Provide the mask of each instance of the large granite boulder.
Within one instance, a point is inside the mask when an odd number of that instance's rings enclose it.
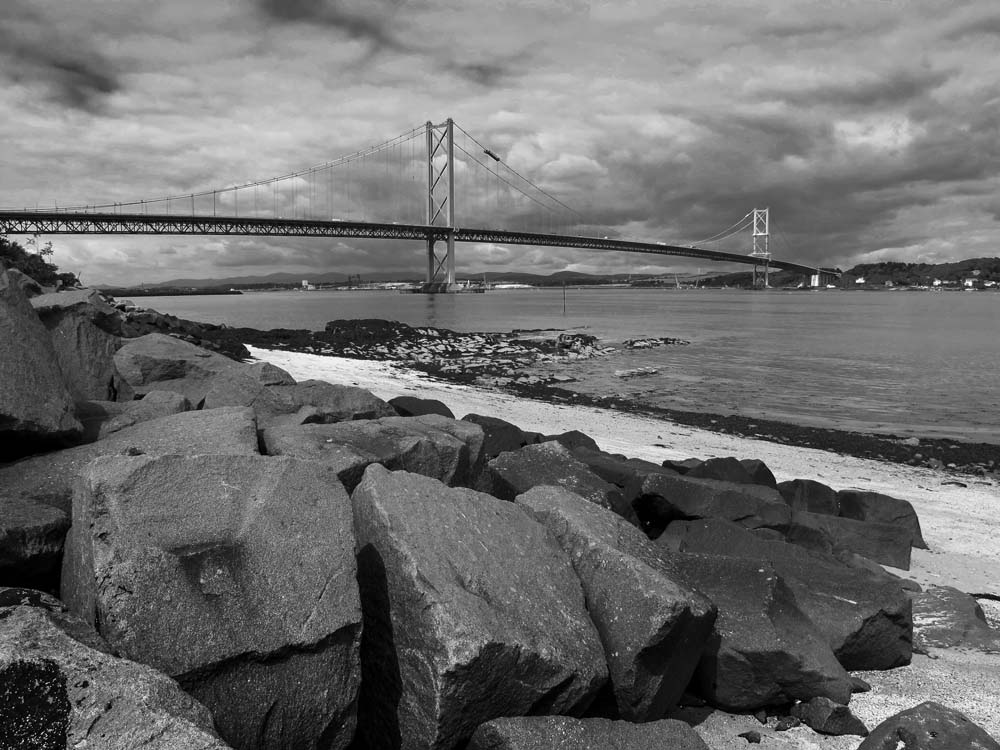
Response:
[[[488,462],[483,478],[482,488],[500,499],[510,500],[536,486],[549,485],[562,487],[602,507],[610,509],[631,521],[635,521],[635,516],[619,490],[593,473],[565,447],[556,441],[549,441],[526,446],[515,451],[503,453]]]
[[[262,440],[266,454],[294,456],[322,461],[332,467],[349,490],[355,488],[368,464],[378,463],[394,470],[403,470],[435,478],[450,486],[473,486],[482,472],[483,458],[483,433],[477,425],[436,415],[426,415],[419,417],[393,417],[326,424],[308,424],[274,423],[262,431]]]
[[[643,533],[620,517],[562,488],[541,486],[519,495],[515,501],[548,529],[568,555],[583,586],[588,611],[604,644],[618,715],[627,720],[641,722],[663,718],[683,693],[698,663],[703,646],[710,635],[716,614],[713,603],[681,583],[665,556]]]
[[[390,404],[399,416],[409,417],[435,414],[453,419],[456,417],[448,406],[439,400],[402,395],[388,400]]]
[[[31,299],[31,303],[50,335],[64,381],[72,397],[77,400],[128,401],[132,396],[132,390],[118,373],[113,356],[122,343],[122,338],[112,332],[121,314],[105,301],[99,291],[92,289],[78,289],[41,295]]]
[[[692,478],[713,479],[738,484],[756,484],[755,480],[740,461],[734,457],[709,458],[686,472],[685,476]]]
[[[56,507],[68,512],[70,508],[73,483],[87,464],[99,456],[122,454],[144,454],[151,455],[182,454],[186,455],[209,454],[258,455],[258,443],[255,419],[251,409],[234,407],[180,413],[141,423],[114,433],[104,440],[22,460],[0,468],[0,487],[5,487],[7,497],[27,499]]]
[[[216,735],[209,710],[185,693],[173,680],[154,669],[92,649],[61,629],[44,609],[33,606],[0,608],[0,743],[6,748],[99,748],[103,750],[224,750],[229,747]]]
[[[614,485],[623,491],[635,482],[637,476],[643,476],[649,473],[663,473],[672,471],[652,462],[594,450],[583,447],[572,450],[573,456],[586,465],[589,470],[605,481]]]
[[[818,481],[805,479],[794,479],[789,481],[778,483],[777,488],[783,498],[795,511],[804,511],[835,516],[839,515],[839,505],[837,492],[830,487]]]
[[[361,611],[357,585],[350,501],[333,472],[319,463],[274,457],[205,455],[197,456],[109,456],[90,463],[74,496],[74,524],[66,542],[61,597],[78,616],[93,623],[118,653],[166,672],[211,710],[222,736],[236,748],[346,747],[353,737],[360,672]]]
[[[18,586],[51,589],[57,584],[59,567],[65,535],[71,525],[68,511],[25,498],[6,496],[4,489],[0,489],[0,586]]]
[[[777,482],[770,468],[762,461],[758,459],[741,459],[740,463],[750,476],[753,481],[753,483],[777,489]]]
[[[796,704],[791,710],[791,716],[800,720],[815,731],[823,734],[836,736],[847,735],[867,736],[869,732],[864,723],[852,713],[848,706],[836,703],[825,697],[816,697],[809,701]]]
[[[960,712],[935,702],[928,701],[890,717],[874,728],[866,739],[858,746],[857,750],[958,750],[1000,750],[1000,744],[983,729]]]
[[[1000,630],[990,626],[978,601],[972,596],[952,587],[928,586],[922,591],[912,593],[915,645],[925,653],[929,647],[974,649],[986,652],[1000,653]]]
[[[758,561],[773,568],[782,578],[792,592],[799,607],[822,634],[842,665],[849,670],[867,670],[888,669],[909,664],[912,656],[913,622],[910,598],[897,582],[889,577],[846,566],[835,557],[781,541],[765,539],[731,522],[712,519],[672,524],[659,542],[666,542],[665,537],[676,537],[680,551],[704,554],[734,556]]]
[[[99,401],[85,401],[77,403],[77,415],[84,427],[84,441],[89,442],[105,438],[118,431],[142,422],[191,410],[191,405],[187,398],[180,394],[171,391],[151,390],[139,399],[125,402]]]
[[[715,631],[707,644],[692,681],[692,689],[712,704],[725,710],[740,712],[823,696],[847,705],[851,694],[851,678],[837,660],[822,634],[799,608],[793,593],[772,567],[751,559],[675,552],[670,558],[682,581],[708,597],[718,609]]]
[[[803,511],[795,511],[787,528],[787,540],[816,549],[816,537],[828,540],[834,550],[841,549],[856,553],[881,564],[905,570],[910,568],[912,533],[911,529],[901,525],[868,521],[860,521],[828,514]]]
[[[43,446],[71,442],[80,436],[82,427],[75,417],[73,399],[65,385],[51,338],[15,279],[19,273],[0,269],[0,445],[0,461],[10,460]]]
[[[504,452],[515,451],[524,446],[537,442],[535,433],[527,433],[515,425],[499,418],[471,413],[466,415],[461,419],[479,425],[483,430],[485,438],[484,452],[487,460],[491,459]]]
[[[607,680],[607,669],[599,637],[585,610],[584,596],[569,559],[542,527],[515,505],[471,490],[447,487],[433,479],[372,464],[352,496],[358,547],[359,578],[364,609],[363,672],[358,741],[360,747],[453,748],[465,742],[480,723],[501,716],[531,714],[580,714]]]
[[[583,720],[566,717],[547,716],[543,717],[517,717],[494,719],[479,726],[468,746],[468,750],[649,750],[655,748],[674,750],[711,750],[694,729],[681,721],[667,719],[640,724],[596,718]]]
[[[907,501],[879,493],[859,490],[842,490],[837,493],[839,509],[839,514],[843,517],[863,521],[884,523],[902,526],[910,530],[912,535],[912,546],[923,549],[929,548],[923,538],[918,517],[911,504]]]
[[[690,478],[688,474],[683,475],[667,472],[645,474],[626,490],[626,495],[632,498],[632,506],[648,534],[655,537],[673,521],[703,518],[719,518],[735,522],[748,528],[762,527],[780,529],[787,527],[791,512],[778,493],[770,488],[753,484],[738,484],[712,479]]]
[[[241,364],[225,356],[207,350],[172,336],[158,333],[151,333],[137,338],[127,340],[114,355],[114,363],[122,377],[136,393],[143,393],[154,389],[175,391],[187,397],[194,406],[200,406],[210,388],[214,376],[227,370],[239,368]]]

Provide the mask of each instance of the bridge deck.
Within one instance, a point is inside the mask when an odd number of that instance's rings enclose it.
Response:
[[[368,239],[445,240],[450,232],[446,227],[407,224],[349,221],[329,221],[219,216],[198,216],[42,211],[0,211],[0,234],[113,234],[148,235],[230,235],[344,237]],[[455,228],[454,241],[565,247],[686,257],[712,261],[754,265],[761,263],[761,259],[739,254],[693,247],[603,238],[483,229]],[[769,267],[805,274],[817,274],[821,269],[771,258]]]

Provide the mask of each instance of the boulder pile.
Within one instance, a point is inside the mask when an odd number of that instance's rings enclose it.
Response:
[[[765,711],[825,733],[868,733],[850,710],[854,670],[891,669],[911,661],[915,586],[881,567],[907,568],[909,547],[924,545],[916,515],[904,500],[801,482],[779,483],[760,461],[730,459],[656,464],[607,453],[582,433],[544,436],[474,413],[456,421],[441,403],[400,400],[396,408],[360,388],[295,379],[272,365],[240,363],[163,332],[106,340],[98,321],[115,312],[97,296],[75,292],[34,309],[9,273],[0,273],[0,322],[5,328],[0,390],[0,422],[0,685],[0,731],[10,747],[195,748],[709,748],[693,727],[670,718],[680,706],[700,705],[728,712]],[[873,729],[872,738],[905,731],[955,735],[952,746],[999,747],[982,730],[948,709],[926,704]]]

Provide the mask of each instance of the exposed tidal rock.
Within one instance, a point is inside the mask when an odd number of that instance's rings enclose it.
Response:
[[[447,488],[435,479],[372,465],[353,494],[364,621],[362,698],[359,713],[359,744],[366,748],[455,748],[467,740],[479,724],[499,716],[533,714],[580,714],[608,679],[600,639],[585,610],[583,591],[567,556],[541,526],[515,505],[471,490]]]
[[[890,717],[874,728],[866,739],[859,745],[857,750],[896,750],[901,747],[908,750],[1000,750],[1000,744],[983,729],[960,712],[935,702],[928,701]]]
[[[994,653],[1000,653],[1000,631],[990,626],[981,607],[975,598],[952,587],[929,586],[924,591],[912,593],[914,616],[914,639],[919,648],[926,652],[928,647],[947,648],[955,647],[968,648]]]
[[[595,718],[582,720],[564,717],[523,717],[495,719],[483,724],[477,729],[468,746],[468,750],[610,750],[649,750],[656,748],[675,750],[711,750],[691,727],[683,722],[669,719],[639,724]]]
[[[175,681],[151,668],[92,649],[70,635],[44,610],[33,605],[0,608],[0,744],[6,748],[99,748],[103,750],[132,750],[139,747],[151,750],[224,750],[229,747],[215,733],[210,712],[201,704],[183,692]]]
[[[104,457],[88,465],[74,499],[74,524],[68,538],[63,566],[62,597],[75,613],[93,624],[118,653],[168,673],[211,710],[222,736],[235,747],[255,750],[310,747],[346,747],[353,737],[358,686],[361,619],[350,501],[333,472],[318,463],[275,457],[204,455],[149,457]]]
[[[847,705],[851,694],[851,678],[837,660],[822,634],[798,607],[794,594],[772,568],[757,561],[733,557],[678,553],[670,557],[684,583],[708,597],[718,609],[715,631],[709,640],[692,682],[692,688],[712,704],[725,710],[744,711],[822,696]]]
[[[379,463],[393,470],[403,470],[432,477],[450,486],[474,486],[483,469],[483,432],[476,424],[433,415],[418,417],[394,417],[327,424],[275,424],[262,430],[262,440],[268,455],[286,455],[320,460],[332,467],[349,490],[355,488],[368,464]]]
[[[440,401],[435,399],[427,399],[410,396],[399,396],[389,400],[389,404],[393,407],[398,415],[406,417],[419,416],[430,414],[435,414],[452,419],[456,418],[449,407]]]
[[[64,444],[78,439],[83,428],[74,415],[73,399],[63,380],[57,356],[48,332],[17,282],[20,272],[0,270],[0,444],[0,461],[9,460],[46,446]]]
[[[618,714],[627,720],[640,722],[663,718],[678,700],[690,680],[715,621],[715,607],[709,600],[684,585],[664,554],[641,531],[618,516],[563,488],[538,486],[517,497],[516,502],[549,530],[570,558],[584,589],[588,611],[600,634],[608,664]]]
[[[844,565],[835,557],[781,541],[763,539],[735,524],[717,519],[675,523],[670,526],[664,536],[677,537],[678,549],[685,552],[740,557],[759,561],[774,568],[794,594],[799,607],[825,637],[841,664],[848,670],[869,670],[888,669],[909,664],[912,656],[913,622],[910,598],[895,579]]]

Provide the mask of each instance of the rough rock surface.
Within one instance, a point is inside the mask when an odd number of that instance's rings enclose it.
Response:
[[[715,608],[709,600],[684,586],[660,550],[637,529],[622,518],[562,488],[542,486],[518,496],[516,502],[547,528],[567,553],[582,584],[590,616],[596,626],[604,646],[618,712],[623,719],[640,722],[663,718],[682,694],[692,676],[715,619]]]
[[[229,747],[215,734],[209,710],[181,690],[177,683],[154,669],[89,648],[61,630],[44,610],[30,605],[0,609],[0,746],[7,748],[99,748],[103,750],[224,750]]]
[[[148,457],[107,456],[89,464],[74,498],[74,524],[66,542],[61,596],[76,614],[94,624],[117,652],[168,673],[211,710],[222,737],[238,748],[346,747],[353,735],[358,690],[361,612],[357,586],[350,500],[332,472],[321,464],[278,457],[205,455]]]
[[[854,552],[881,564],[905,570],[910,568],[912,532],[907,528],[900,525],[857,520],[819,513],[795,510],[788,528],[787,537],[789,541],[813,547],[813,535],[817,534],[830,540],[834,549],[838,548]]]
[[[758,459],[741,459],[740,463],[751,477],[754,483],[757,484],[777,489],[777,482],[773,474],[764,462]]]
[[[652,473],[663,473],[672,471],[652,462],[636,459],[632,459],[602,451],[596,451],[586,448],[577,448],[572,451],[573,456],[582,462],[593,472],[602,479],[614,485],[623,491],[630,485],[634,483],[637,477]]]
[[[963,750],[1000,750],[1000,744],[984,730],[960,712],[935,702],[928,701],[890,717],[873,729],[868,737],[859,745],[857,750]]]
[[[60,563],[64,537],[70,526],[70,516],[66,510],[18,497],[7,497],[0,489],[0,585],[50,588],[55,581]]]
[[[473,414],[465,414],[462,420],[477,424],[483,429],[485,437],[484,451],[488,461],[502,453],[517,450],[526,445],[536,442],[533,437],[510,422],[494,417]]]
[[[48,333],[15,279],[16,272],[0,270],[0,444],[0,460],[7,460],[30,451],[35,445],[70,441],[79,437],[83,428],[75,417],[72,397],[64,384],[55,351]]]
[[[795,479],[779,483],[777,488],[783,498],[794,510],[835,516],[839,515],[839,506],[837,492],[828,486],[818,481],[805,479]]]
[[[74,400],[130,400],[133,392],[119,374],[112,358],[122,343],[122,338],[109,331],[119,312],[106,302],[98,291],[93,289],[81,289],[41,295],[31,299],[31,303],[50,335],[64,381]]]
[[[858,520],[899,525],[909,529],[912,534],[912,546],[927,550],[927,545],[923,538],[917,515],[910,502],[880,493],[856,490],[842,490],[837,493],[839,510],[842,517]]]
[[[773,567],[792,591],[799,607],[825,637],[841,664],[848,670],[890,669],[910,663],[912,652],[913,624],[910,599],[893,579],[846,566],[834,557],[781,541],[767,540],[732,523],[715,519],[673,523],[664,536],[676,536],[680,551],[704,554],[734,556],[756,560]]]
[[[718,518],[733,521],[749,528],[765,527],[782,528],[787,526],[791,512],[778,493],[766,487],[750,484],[737,484],[710,479],[690,478],[686,475],[659,473],[642,476],[626,492],[643,526],[651,536],[657,536],[671,521],[701,518]]]
[[[708,459],[686,472],[685,476],[692,478],[712,479],[739,484],[756,484],[753,478],[739,460],[733,457],[725,457]]]
[[[449,407],[439,400],[433,399],[427,399],[404,395],[388,400],[399,416],[409,417],[435,414],[453,419],[456,417]]]
[[[655,748],[674,750],[711,750],[691,727],[681,721],[663,720],[639,724],[601,719],[578,719],[551,716],[547,717],[522,717],[494,719],[481,725],[476,731],[467,750],[651,750]]]
[[[1000,654],[1000,630],[990,626],[981,607],[975,598],[952,587],[928,586],[921,592],[912,593],[914,617],[914,640],[917,647],[925,651],[930,647],[942,648],[959,647],[970,648]]]
[[[534,487],[544,485],[560,486],[585,498],[595,504],[612,510],[631,521],[635,518],[630,506],[625,502],[619,490],[593,473],[564,446],[554,440],[524,447],[518,450],[501,454],[488,462],[482,486],[493,495],[502,499],[510,500]]]
[[[517,506],[471,490],[448,488],[433,479],[372,465],[353,494],[361,590],[365,609],[362,654],[363,684],[359,720],[359,747],[452,748],[466,741],[480,723],[505,715],[578,713],[584,710],[608,678],[600,639],[585,610],[583,592],[568,558],[542,527]]]
[[[93,401],[80,402],[77,406],[77,415],[84,426],[84,441],[89,442],[105,438],[118,431],[146,421],[191,410],[191,404],[185,396],[176,392],[159,390],[150,390],[141,399],[125,402]]]
[[[234,407],[181,413],[141,423],[113,434],[97,442],[22,460],[0,468],[0,487],[5,487],[8,497],[30,499],[68,511],[71,506],[72,484],[89,461],[99,456],[138,453],[152,455],[177,454],[193,455],[202,453],[258,455],[258,445],[254,415],[251,409]]]
[[[709,597],[718,609],[715,632],[709,640],[692,682],[692,688],[712,704],[725,710],[744,711],[822,696],[847,705],[851,694],[851,678],[836,659],[823,636],[800,610],[790,589],[771,568],[756,561],[731,557],[677,553],[670,558],[686,584]]]
[[[136,338],[127,340],[114,356],[114,363],[122,377],[136,393],[144,393],[152,389],[169,390],[184,394],[196,407],[200,405],[209,389],[214,376],[227,370],[238,368],[240,364],[231,359],[169,335],[157,333],[152,333]]]
[[[473,486],[482,470],[483,435],[478,425],[433,415],[418,417],[394,417],[327,424],[275,424],[263,430],[262,439],[268,455],[287,455],[320,460],[332,467],[350,491],[360,481],[366,465],[379,463],[391,469],[402,470],[435,478],[451,486]]]
[[[825,697],[816,697],[809,701],[796,704],[791,711],[792,716],[799,719],[808,726],[817,732],[829,735],[856,735],[864,737],[868,735],[868,730],[864,723],[853,714],[848,706],[836,703]]]

